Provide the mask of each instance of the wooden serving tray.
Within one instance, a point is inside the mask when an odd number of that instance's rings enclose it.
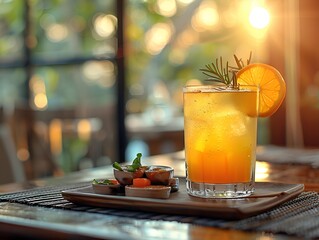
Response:
[[[304,184],[291,184],[268,182],[257,182],[255,185],[255,193],[248,197],[236,199],[205,199],[189,196],[186,191],[185,179],[180,177],[180,188],[178,192],[171,193],[169,199],[137,198],[139,197],[127,197],[123,195],[107,195],[95,194],[91,186],[70,190],[65,190],[61,192],[63,197],[67,200],[76,204],[85,205],[108,208],[122,209],[138,211],[144,211],[160,213],[164,214],[183,215],[205,217],[213,217],[225,219],[241,219],[261,213],[270,209],[299,195],[304,189]]]

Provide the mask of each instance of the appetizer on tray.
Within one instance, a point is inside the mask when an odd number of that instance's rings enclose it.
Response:
[[[92,185],[94,192],[100,194],[118,194],[124,192],[125,196],[135,197],[156,198],[160,198],[162,199],[169,198],[171,192],[176,192],[179,188],[179,179],[174,177],[174,168],[167,166],[156,165],[144,166],[141,163],[142,154],[138,153],[131,165],[115,163],[113,163],[113,171],[115,179],[93,180]]]

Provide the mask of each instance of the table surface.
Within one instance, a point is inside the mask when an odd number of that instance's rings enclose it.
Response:
[[[207,227],[184,223],[180,223],[172,221],[157,221],[129,218],[117,218],[110,216],[99,222],[98,215],[85,212],[72,212],[64,210],[47,208],[14,203],[5,202],[0,204],[0,233],[3,239],[12,239],[16,237],[21,237],[33,239],[149,239],[245,239],[254,239],[258,238],[275,239],[298,239],[291,236],[258,232],[247,232],[229,229],[221,229],[213,227]],[[269,163],[269,162],[258,161],[256,168],[256,180],[269,182],[302,183],[305,185],[305,191],[312,191],[319,192],[319,168],[315,168],[308,164]],[[102,178],[112,175],[112,167],[101,167],[103,168],[92,169],[74,173],[63,177],[42,179],[25,183],[20,183],[8,184],[0,186],[0,193],[14,192],[44,186],[59,184],[65,184],[86,181],[90,181],[94,178]],[[151,164],[164,165],[168,165],[174,167],[176,176],[184,176],[185,172],[183,152],[154,156],[143,159],[143,164],[147,165]]]

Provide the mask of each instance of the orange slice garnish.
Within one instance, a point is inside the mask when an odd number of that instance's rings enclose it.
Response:
[[[266,64],[258,63],[248,65],[240,70],[237,74],[237,81],[239,85],[254,85],[259,86],[260,90],[259,105],[259,117],[268,117],[275,113],[278,109],[282,103],[285,97],[286,93],[286,85],[284,80],[278,70],[271,66]]]

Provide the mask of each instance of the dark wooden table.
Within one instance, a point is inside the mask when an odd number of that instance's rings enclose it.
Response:
[[[5,202],[0,203],[0,235],[1,239],[92,239],[185,239],[297,239],[291,236],[270,234],[259,232],[248,232],[233,230],[228,230],[211,227],[207,227],[184,223],[183,224],[172,221],[152,221],[143,219],[127,218],[120,218],[112,216],[104,216],[103,221],[95,214],[84,212],[72,212],[60,209],[56,209]],[[319,169],[308,165],[292,164],[281,164],[262,162],[257,162],[257,181],[272,181],[290,183],[305,183],[305,191],[314,191],[319,192]],[[84,181],[90,181],[94,178],[101,178],[112,175],[112,167],[104,167],[75,173],[64,177],[43,179],[25,183],[8,184],[0,186],[0,193],[4,193],[29,189],[41,186],[46,186],[54,184],[65,184]],[[181,152],[171,154],[155,156],[143,159],[143,164],[154,164],[169,165],[174,167],[176,176],[185,176],[184,160]]]

